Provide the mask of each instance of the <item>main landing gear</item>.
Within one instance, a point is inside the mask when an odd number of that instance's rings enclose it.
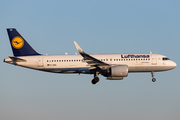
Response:
[[[91,81],[92,83],[93,84],[97,84],[95,83],[99,82],[99,77],[93,77],[95,78]]]
[[[92,84],[95,84],[100,81],[99,80],[98,74],[100,73],[96,72],[94,75],[94,79],[90,82],[92,82]]]
[[[151,72],[152,76],[152,82],[155,82],[156,80],[156,78],[154,78],[154,72]]]

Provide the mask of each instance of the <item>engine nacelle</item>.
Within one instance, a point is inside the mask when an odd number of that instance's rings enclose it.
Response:
[[[128,66],[126,65],[115,65],[117,66],[112,66],[110,69],[110,76],[113,77],[127,77],[128,75]]]
[[[123,80],[123,77],[107,77],[107,80]]]

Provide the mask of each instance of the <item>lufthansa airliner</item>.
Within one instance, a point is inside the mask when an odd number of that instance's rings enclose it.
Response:
[[[129,73],[134,72],[150,72],[152,75],[152,81],[155,82],[156,80],[154,77],[154,72],[165,71],[173,69],[177,66],[175,62],[172,61],[167,57],[163,55],[150,53],[148,54],[88,54],[83,51],[78,44],[74,41],[74,43],[80,55],[44,55],[40,54],[33,49],[24,38],[20,35],[16,29],[13,28],[7,29],[7,31],[12,49],[14,56],[9,56],[9,58],[4,59],[4,62],[15,65],[33,69],[47,72],[60,73],[68,73],[89,74],[93,74],[94,76],[92,80],[92,84],[95,84],[100,81],[98,75],[100,74],[107,78],[109,80],[121,80],[125,77],[127,77]]]

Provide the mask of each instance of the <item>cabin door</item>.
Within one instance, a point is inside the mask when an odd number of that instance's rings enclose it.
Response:
[[[151,64],[153,65],[157,65],[157,59],[156,55],[153,55],[152,53],[151,58]]]
[[[44,67],[43,61],[43,57],[38,57],[38,67]]]

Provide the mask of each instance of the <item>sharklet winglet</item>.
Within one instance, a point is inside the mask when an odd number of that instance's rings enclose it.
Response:
[[[81,54],[81,53],[85,53],[84,52],[76,42],[75,40],[74,43],[78,52]]]

